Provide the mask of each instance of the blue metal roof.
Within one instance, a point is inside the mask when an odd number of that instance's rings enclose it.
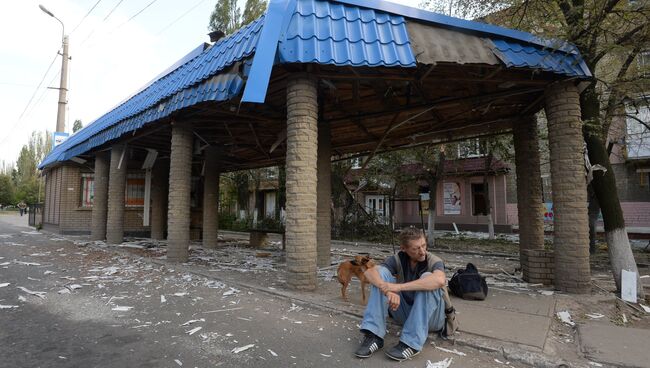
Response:
[[[592,76],[574,46],[563,42],[544,40],[530,34],[485,24],[463,20],[379,0],[271,0],[266,14],[232,35],[203,50],[198,48],[173,66],[139,92],[71,137],[53,150],[38,167],[42,168],[55,162],[67,160],[135,130],[150,122],[169,116],[174,111],[205,101],[224,101],[239,95],[244,88],[242,102],[264,102],[273,65],[280,63],[315,63],[348,66],[416,67],[416,59],[412,50],[406,25],[411,20],[470,33],[491,40],[494,46],[491,51],[508,67],[534,68],[569,76],[587,77]],[[253,64],[244,68],[243,76],[223,70],[242,60]]]
[[[512,41],[492,39],[494,46],[493,51],[498,58],[508,67],[523,67],[539,69],[569,76],[592,76],[579,54],[567,54],[557,50],[549,49],[541,49],[535,46],[525,45]]]
[[[204,101],[224,101],[238,95],[243,86],[243,82],[238,74],[217,74],[231,65],[248,57],[254,52],[258,37],[265,18],[261,17],[236,33],[221,40],[192,59],[151,84],[140,92],[72,136],[54,149],[38,167],[42,168],[57,161],[64,161],[100,145],[123,134],[140,128],[147,123],[168,116],[174,111]]]
[[[283,38],[278,43],[279,59],[281,63],[313,63],[356,66],[391,66],[416,67],[416,61],[411,48],[404,18],[386,13],[327,1],[300,0],[296,2],[296,7]]]

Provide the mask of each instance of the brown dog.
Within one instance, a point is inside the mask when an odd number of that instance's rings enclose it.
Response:
[[[362,303],[366,305],[366,298],[365,287],[367,283],[364,273],[368,269],[374,267],[375,263],[371,260],[369,256],[355,256],[353,260],[349,260],[344,262],[339,265],[337,273],[338,280],[342,284],[341,291],[342,298],[347,301],[348,300],[346,292],[348,286],[354,274],[361,282],[362,298]]]

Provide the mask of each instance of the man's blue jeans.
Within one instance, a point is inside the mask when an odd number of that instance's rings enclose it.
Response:
[[[400,305],[396,311],[390,311],[390,315],[395,321],[403,326],[400,341],[417,350],[422,350],[429,332],[440,331],[445,324],[444,301],[441,288],[433,291],[419,291],[415,293],[415,297],[412,305],[408,305],[401,294]],[[370,295],[360,329],[369,331],[381,338],[386,335],[386,319],[388,315],[388,298],[375,286],[371,285]],[[376,266],[380,276],[384,281],[395,283],[396,279],[391,275],[389,270],[382,266]],[[427,271],[421,276],[431,275]]]

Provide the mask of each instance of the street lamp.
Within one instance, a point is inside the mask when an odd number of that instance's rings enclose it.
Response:
[[[56,126],[56,132],[65,132],[65,112],[67,101],[67,93],[68,89],[67,86],[69,53],[68,48],[69,40],[67,35],[65,35],[65,27],[62,21],[46,8],[39,3],[39,7],[43,12],[57,20],[62,26],[62,59],[61,76],[59,90],[59,96],[57,117]]]

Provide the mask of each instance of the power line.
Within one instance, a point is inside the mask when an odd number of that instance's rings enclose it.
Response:
[[[101,23],[99,24],[104,24],[107,20],[119,6],[124,0],[119,0],[117,3],[103,19]],[[95,32],[97,28],[96,26],[88,35],[79,45],[80,47],[84,45],[88,39],[92,38],[91,37]]]
[[[152,0],[152,1],[139,11],[132,16],[126,21],[111,31],[111,33],[120,28],[131,21],[132,20],[153,4],[159,0]]]
[[[51,69],[51,68],[58,57],[58,50],[52,61],[48,67],[46,71],[41,80],[34,91],[23,111],[17,120],[14,124],[9,130],[6,136],[1,141],[3,144],[11,134],[23,117],[37,93],[43,82]]]
[[[120,0],[111,10],[106,16],[103,20],[102,22],[105,22],[116,9],[123,1],[124,0]]]
[[[185,12],[180,16],[166,26],[160,31],[156,34],[156,36],[161,34],[169,28],[196,8],[201,4],[207,0],[200,0],[188,10]]]
[[[84,16],[80,21],[74,28],[70,34],[73,34],[77,29],[84,21],[102,0],[98,0]]]

